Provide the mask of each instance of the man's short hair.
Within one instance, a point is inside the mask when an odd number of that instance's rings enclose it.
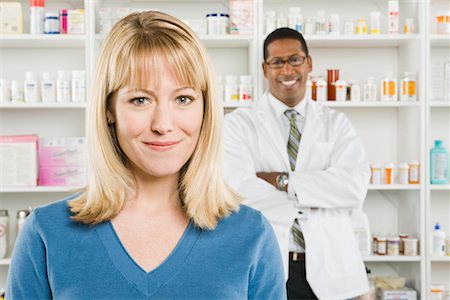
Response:
[[[266,38],[264,42],[263,53],[264,61],[267,59],[268,55],[268,46],[273,42],[277,40],[284,39],[291,39],[298,40],[301,44],[302,50],[305,52],[306,56],[309,56],[308,48],[306,42],[301,33],[300,33],[295,30],[289,28],[283,27],[284,28],[279,28],[270,33]]]

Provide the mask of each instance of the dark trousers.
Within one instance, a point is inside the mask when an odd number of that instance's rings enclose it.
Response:
[[[286,285],[287,291],[288,299],[305,299],[303,300],[319,299],[315,295],[311,288],[306,279],[306,274],[305,261],[297,261],[289,260],[289,277]]]

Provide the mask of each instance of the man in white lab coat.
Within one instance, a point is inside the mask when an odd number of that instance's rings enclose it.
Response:
[[[260,210],[271,222],[277,234],[285,265],[289,265],[289,278],[287,282],[288,299],[349,299],[368,292],[368,281],[353,230],[350,217],[352,209],[361,209],[366,195],[370,171],[361,139],[355,132],[349,120],[344,114],[305,98],[307,76],[312,70],[312,60],[305,41],[300,33],[287,28],[280,28],[269,34],[264,43],[264,61],[262,66],[269,90],[250,108],[239,109],[226,115],[224,133],[225,159],[225,176],[229,184],[246,198],[246,204]]]

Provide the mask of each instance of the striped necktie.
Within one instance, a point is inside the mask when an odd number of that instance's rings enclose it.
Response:
[[[298,113],[294,110],[293,109],[289,109],[284,112],[290,123],[290,132],[287,146],[287,150],[291,169],[291,171],[295,171],[296,162],[297,158],[298,151],[301,138],[301,135],[297,126],[296,121]]]
[[[298,152],[301,136],[296,121],[298,114],[295,110],[289,109],[284,112],[290,123],[290,132],[287,147],[287,151],[290,163],[291,171],[295,171],[295,169]],[[297,219],[295,219],[294,223],[291,228],[291,231],[293,235],[293,239],[296,244],[300,246],[305,251],[305,243],[304,238],[302,233]]]

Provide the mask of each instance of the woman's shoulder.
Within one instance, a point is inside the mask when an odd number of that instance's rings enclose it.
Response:
[[[269,222],[263,214],[259,211],[243,204],[241,204],[238,211],[234,212],[223,221],[224,225],[227,227],[232,227],[233,231],[245,232],[251,235],[260,235],[269,234],[269,232],[272,232],[272,228]]]

